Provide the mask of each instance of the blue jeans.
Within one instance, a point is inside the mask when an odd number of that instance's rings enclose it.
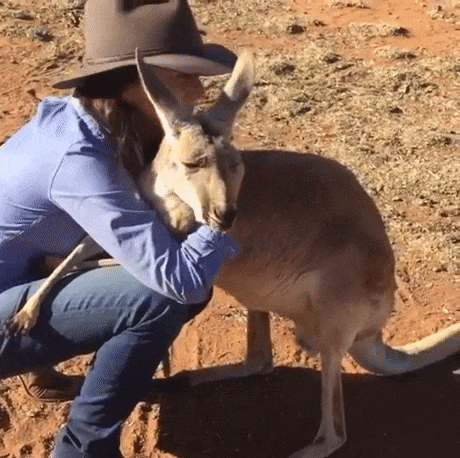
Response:
[[[204,308],[205,304],[191,305],[180,304],[153,291],[140,283],[120,266],[98,269],[70,275],[63,279],[45,300],[37,325],[28,336],[0,336],[0,349],[4,345],[0,357],[0,378],[49,367],[75,356],[95,351],[94,364],[87,375],[80,394],[73,403],[68,422],[58,436],[53,455],[58,458],[122,458],[119,448],[121,426],[137,403],[145,397],[149,390],[153,374],[168,348],[186,321]],[[0,294],[0,327],[32,295],[39,285],[38,281],[11,288]]]

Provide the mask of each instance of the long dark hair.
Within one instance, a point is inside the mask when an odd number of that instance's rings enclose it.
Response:
[[[138,81],[138,74],[135,66],[128,66],[89,77],[78,87],[74,91],[73,96],[79,99],[83,107],[97,119],[115,138],[117,142],[117,157],[134,178],[138,176],[146,162],[146,156],[142,142],[136,131],[136,126],[132,125],[132,113],[135,108],[120,99],[121,91]]]

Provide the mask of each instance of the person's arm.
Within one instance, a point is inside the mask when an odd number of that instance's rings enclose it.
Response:
[[[223,262],[233,259],[239,254],[239,244],[231,237],[202,225],[182,242],[175,239],[160,220],[156,212],[140,199],[135,186],[123,168],[108,154],[101,153],[85,145],[75,145],[71,152],[66,153],[55,174],[50,186],[50,199],[68,214],[110,255],[114,258],[135,277],[151,288],[179,302],[186,303],[198,303],[206,300],[210,290]]]

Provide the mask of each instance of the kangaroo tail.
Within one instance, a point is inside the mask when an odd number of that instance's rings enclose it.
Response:
[[[451,355],[460,352],[460,322],[445,329],[416,342],[400,347],[391,347],[383,342],[381,333],[372,336],[355,342],[349,352],[356,362],[367,370],[380,375],[396,375],[414,371],[440,361]]]

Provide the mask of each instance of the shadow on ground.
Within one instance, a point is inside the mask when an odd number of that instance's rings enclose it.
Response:
[[[257,376],[246,379],[212,383],[178,393],[162,393],[161,398],[160,417],[157,448],[181,458],[213,457],[226,458],[287,458],[291,453],[304,447],[314,438],[320,420],[320,374],[314,370],[279,367],[270,376]],[[348,438],[347,444],[333,455],[334,457],[411,458],[458,458],[460,451],[460,375],[452,374],[460,365],[459,356],[410,375],[388,378],[371,375],[343,374]]]

